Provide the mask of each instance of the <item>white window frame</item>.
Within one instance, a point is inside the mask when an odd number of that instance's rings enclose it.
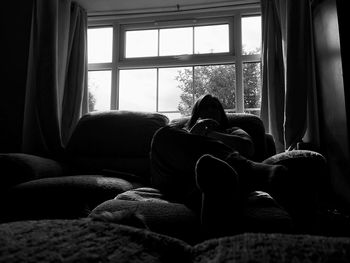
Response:
[[[255,4],[251,7],[237,8],[231,8],[231,10],[216,12],[198,12],[182,14],[151,16],[141,16],[133,15],[131,18],[117,15],[114,17],[110,15],[88,17],[88,28],[109,27],[113,27],[113,38],[112,63],[88,63],[88,71],[99,70],[111,70],[112,76],[110,109],[115,110],[119,109],[118,100],[119,102],[119,70],[126,69],[149,68],[183,66],[200,66],[218,64],[234,64],[236,71],[236,104],[235,112],[240,113],[244,111],[243,63],[250,62],[261,62],[261,54],[247,55],[242,55],[242,38],[241,25],[242,17],[261,15],[260,7]],[[229,52],[225,53],[185,55],[192,58],[184,60],[182,56],[149,57],[143,58],[124,58],[123,54],[125,49],[124,45],[125,31],[132,29],[171,28],[179,26],[193,26],[207,24],[219,24],[223,22],[229,24],[231,29],[229,35]],[[158,105],[158,97],[156,102]]]

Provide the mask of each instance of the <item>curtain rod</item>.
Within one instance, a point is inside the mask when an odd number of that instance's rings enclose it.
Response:
[[[141,9],[134,10],[104,11],[88,12],[89,18],[105,16],[103,17],[111,16],[116,17],[122,16],[129,17],[134,15],[139,16],[145,15],[146,16],[158,14],[171,14],[193,12],[215,10],[240,9],[242,8],[255,6],[258,7],[260,6],[260,0],[243,0],[241,1],[229,2],[219,5],[214,3],[210,4],[194,5],[187,5],[183,6],[178,4],[172,6],[159,8]]]

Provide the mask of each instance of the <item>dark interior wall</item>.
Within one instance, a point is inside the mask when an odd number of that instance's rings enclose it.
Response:
[[[1,22],[2,30],[1,35],[2,53],[1,57],[3,66],[1,72],[0,101],[0,152],[16,152],[20,151],[21,145],[24,99],[25,88],[26,80],[28,55],[32,8],[33,0],[27,0],[25,1],[5,1],[2,3]]]
[[[349,28],[348,29],[349,19],[349,10],[347,6],[348,1],[341,0],[337,0],[337,8],[339,25],[340,39],[341,52],[342,60],[343,73],[344,89],[345,103],[347,115],[348,132],[350,132],[350,120],[349,122],[350,114],[350,96],[349,77],[350,79],[349,72],[349,58],[350,60],[349,52],[350,42],[347,36]],[[350,138],[349,142],[350,143]]]
[[[344,46],[345,33],[344,28],[345,17],[341,17],[341,13],[337,10],[337,0],[326,0],[320,1],[313,8],[316,67],[317,87],[319,96],[318,102],[320,113],[320,125],[321,147],[324,154],[325,154],[329,164],[331,179],[337,198],[346,203],[350,204],[350,171],[349,166],[350,162],[349,123],[349,102],[347,83],[347,79],[342,77],[349,73],[345,64],[346,60],[345,53],[342,54],[342,50],[349,47]]]

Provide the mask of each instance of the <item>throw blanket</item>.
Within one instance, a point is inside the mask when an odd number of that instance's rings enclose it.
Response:
[[[45,220],[16,222],[0,224],[0,262],[148,262],[194,262],[198,263],[211,262],[350,262],[350,238],[278,234],[254,234],[250,233],[234,236],[208,240],[199,244],[192,246],[180,240],[146,230],[113,223],[95,221],[88,219],[80,219],[78,220]]]

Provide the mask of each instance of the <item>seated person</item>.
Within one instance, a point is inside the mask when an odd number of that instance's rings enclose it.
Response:
[[[248,134],[238,127],[229,129],[227,116],[220,102],[217,98],[207,94],[198,99],[193,107],[191,117],[185,129],[179,129],[169,126],[164,127],[158,130],[153,137],[150,156],[151,160],[152,180],[153,187],[159,189],[165,197],[171,201],[185,204],[200,215],[203,229],[209,236],[220,236],[240,232],[239,223],[241,219],[244,201],[251,192],[258,191],[273,192],[270,188],[270,182],[274,177],[283,176],[287,169],[280,165],[270,165],[254,162],[248,159],[254,152],[254,146]]]

